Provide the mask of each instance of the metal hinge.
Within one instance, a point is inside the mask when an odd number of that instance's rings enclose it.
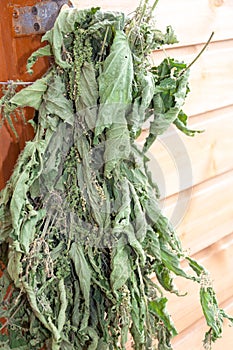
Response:
[[[36,4],[32,6],[27,6],[23,7],[17,6],[13,6],[12,12],[12,16],[13,22],[12,22],[14,34],[15,38],[16,37],[35,34],[44,34],[48,30],[52,28],[62,6],[66,4],[72,6],[71,0],[45,0]]]

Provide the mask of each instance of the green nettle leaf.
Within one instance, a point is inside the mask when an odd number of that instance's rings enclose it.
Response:
[[[48,74],[47,76],[37,80],[31,85],[23,89],[14,96],[10,101],[12,106],[12,110],[20,106],[21,107],[29,106],[38,110],[42,101],[43,97],[43,95],[46,91],[48,88],[49,80],[50,76]]]
[[[161,258],[165,266],[167,267],[169,271],[173,271],[177,276],[181,276],[187,278],[189,278],[187,274],[181,269],[180,264],[180,260],[178,255],[173,252],[167,247],[163,244],[161,244]]]
[[[187,127],[187,118],[188,118],[186,114],[181,110],[177,118],[173,122],[178,129],[188,136],[195,136],[196,133],[201,133],[204,131],[202,130],[193,130]]]
[[[173,44],[178,43],[178,41],[174,31],[172,27],[171,26],[167,26],[165,35],[165,39],[164,40],[166,44]]]
[[[36,51],[29,57],[27,64],[27,69],[28,73],[32,74],[33,72],[32,68],[35,63],[40,57],[51,56],[52,54],[51,50],[51,46],[49,45],[47,45],[40,48]]]
[[[147,72],[147,74],[140,74],[139,78],[137,80],[137,84],[139,85],[139,89],[138,96],[134,99],[132,111],[127,118],[128,122],[133,138],[137,137],[138,133],[140,133],[142,125],[146,120],[148,118],[147,114],[147,110],[149,107],[155,93],[155,87],[153,74],[151,72]]]
[[[9,88],[0,100],[1,113],[15,132],[10,113],[18,107],[30,106],[37,110],[33,124],[35,131],[35,138],[27,143],[20,155],[10,180],[0,194],[0,318],[6,318],[6,324],[0,331],[0,349],[40,350],[44,348],[54,350],[126,350],[130,332],[134,350],[152,349],[155,342],[159,350],[172,350],[171,339],[177,332],[166,307],[168,299],[163,296],[163,290],[180,295],[172,281],[176,275],[200,284],[200,302],[209,328],[203,340],[206,348],[222,335],[222,326],[224,317],[233,323],[233,319],[218,307],[216,296],[204,267],[183,252],[180,241],[167,219],[162,214],[159,205],[159,190],[148,169],[146,152],[154,140],[173,123],[187,135],[193,136],[196,132],[187,127],[187,117],[182,109],[188,91],[188,68],[185,63],[167,57],[158,67],[150,67],[149,54],[162,45],[176,42],[175,34],[169,25],[165,34],[155,28],[152,19],[152,9],[147,8],[147,0],[128,18],[121,12],[101,11],[98,7],[85,10],[71,9],[61,12],[52,29],[45,34],[42,40],[48,43],[31,55],[27,67],[30,72],[38,57],[51,56],[52,63],[44,77],[17,93]],[[142,150],[135,141],[148,119],[150,123],[149,135]],[[187,274],[180,265],[181,259],[186,259],[194,275]],[[156,281],[151,280],[151,274],[156,274]]]
[[[117,247],[113,250],[112,257],[112,270],[110,278],[110,282],[113,290],[117,291],[125,285],[127,281],[130,277],[130,272],[131,272],[129,260],[129,247],[123,242],[119,241]]]
[[[44,108],[44,113],[46,113],[46,115],[54,115],[65,121],[67,123],[73,125],[74,119],[74,114],[71,101],[69,100],[64,96],[65,92],[65,85],[62,81],[61,77],[59,76],[54,76],[53,80],[51,80],[49,87],[46,92],[44,98],[42,105],[43,110]]]
[[[212,288],[208,287],[202,287],[200,290],[200,297],[201,303],[205,317],[206,317],[207,324],[212,328],[214,338],[216,335],[221,333],[222,325],[222,321],[220,318],[220,314],[218,314],[219,312],[216,299],[213,291]],[[215,321],[218,320],[217,322]]]
[[[28,216],[26,221],[23,225],[22,223],[22,228],[21,228],[19,240],[20,240],[22,249],[27,253],[29,253],[30,244],[34,241],[35,237],[36,227],[37,224],[46,214],[45,210],[41,210],[37,211],[32,210],[27,214]]]
[[[14,283],[16,287],[20,287],[20,281],[19,283],[21,270],[22,266],[21,261],[22,256],[21,252],[17,251],[14,249],[10,249],[8,253],[8,263],[7,270],[11,279]]]
[[[100,104],[106,104],[119,103],[126,104],[132,102],[132,91],[133,69],[133,64],[132,53],[130,49],[127,36],[125,35],[123,31],[117,30],[113,42],[109,56],[107,56],[103,65],[103,70],[98,79],[99,84]]]
[[[153,100],[154,119],[150,123],[149,135],[146,140],[144,147],[144,151],[147,151],[152,144],[155,140],[157,136],[163,134],[167,130],[170,125],[176,121],[180,113],[186,97],[188,89],[188,82],[189,72],[188,70],[180,76],[171,78],[172,77],[161,79],[160,83],[155,87],[155,94]],[[173,75],[172,71],[173,67],[169,67],[169,72],[165,72],[169,75]],[[166,67],[160,69],[168,69],[167,65],[166,61],[160,65]]]
[[[91,277],[91,273],[83,252],[82,248],[75,243],[73,243],[70,250],[70,256],[74,264],[76,273],[78,277],[80,286],[80,289],[83,295],[85,306],[83,317],[82,319],[80,331],[86,328],[88,323],[88,320],[90,316],[90,293]]]
[[[93,64],[88,62],[84,62],[80,75],[80,85],[82,88],[80,93],[81,94],[77,96],[76,105],[78,113],[85,118],[87,125],[88,129],[93,131],[96,124],[97,112],[97,107],[99,95],[98,92],[98,84],[96,80],[96,74],[95,69]]]
[[[186,258],[189,263],[189,265],[192,269],[197,275],[199,278],[202,274],[206,274],[207,273],[204,267],[198,263],[198,262],[193,259],[189,257],[186,257]]]
[[[154,301],[149,302],[149,309],[151,313],[155,313],[164,323],[167,328],[172,334],[173,336],[178,334],[171,320],[169,315],[167,314],[166,309],[167,298],[163,297],[161,298],[159,298]]]
[[[128,158],[130,150],[130,143],[129,132],[126,117],[126,113],[128,106],[132,101],[133,62],[132,56],[127,37],[123,31],[117,30],[114,39],[109,56],[106,59],[103,65],[103,70],[98,79],[99,86],[100,106],[99,115],[96,122],[95,133],[95,139],[102,133],[104,129],[107,129],[104,160],[105,164],[105,175],[108,177],[116,164],[120,160]]]

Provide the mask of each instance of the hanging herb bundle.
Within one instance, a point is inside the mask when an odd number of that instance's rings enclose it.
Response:
[[[38,57],[50,56],[55,60],[46,75],[3,102],[7,113],[18,107],[31,106],[37,111],[33,123],[36,137],[26,145],[19,158],[11,178],[1,194],[0,203],[0,259],[7,267],[0,281],[1,320],[0,349],[34,350],[44,348],[55,350],[108,350],[125,349],[129,333],[135,350],[171,349],[170,340],[177,332],[166,309],[167,298],[163,296],[162,290],[177,293],[173,280],[174,274],[200,283],[200,300],[209,329],[204,340],[206,348],[221,336],[223,318],[231,319],[219,308],[205,269],[183,252],[178,238],[159,208],[157,187],[153,182],[147,167],[146,152],[158,135],[163,133],[172,122],[188,135],[196,133],[186,127],[187,118],[181,109],[188,91],[188,70],[185,64],[167,57],[157,68],[149,65],[149,53],[162,45],[176,43],[176,38],[170,26],[164,34],[155,29],[151,20],[153,8],[148,10],[145,2],[137,10],[131,20],[119,12],[103,12],[98,8],[83,10],[72,9],[61,12],[53,28],[42,38],[49,43],[33,54],[28,63],[29,71]],[[144,123],[149,117],[151,121],[149,134],[141,151],[135,143]],[[193,271],[193,275],[188,275],[180,266],[181,259],[186,259]],[[157,275],[157,283],[150,279],[152,273]]]

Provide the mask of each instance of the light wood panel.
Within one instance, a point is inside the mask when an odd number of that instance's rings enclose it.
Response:
[[[185,191],[182,193],[168,198],[162,203],[164,214],[169,217],[175,226],[180,237],[184,248],[190,251],[191,255],[207,247],[232,232],[233,224],[233,207],[232,203],[233,193],[233,171],[230,171],[201,184],[193,188],[192,192]]]
[[[203,350],[202,342],[204,334],[206,327],[205,321],[202,319],[197,322],[183,332],[182,332],[176,337],[174,339],[172,343],[175,350]],[[229,350],[233,348],[233,328],[229,326],[229,322],[225,320],[223,331],[223,337],[213,344],[212,350],[222,350],[224,349]],[[233,313],[233,298],[224,303],[220,306],[228,313],[232,315]]]
[[[160,0],[157,7],[156,16],[158,26],[161,27],[167,24],[171,24],[174,28],[179,40],[181,46],[206,42],[212,31],[215,31],[215,40],[224,40],[232,38],[233,26],[232,17],[233,19],[233,4],[232,0],[178,0],[174,1],[166,0]]]
[[[173,25],[181,46],[206,42],[212,31],[215,31],[215,40],[220,40],[232,38],[233,24],[232,25],[233,11],[233,2],[230,0],[178,0],[174,1],[168,0],[160,0],[155,11],[156,26],[164,31],[167,25]],[[140,2],[139,0],[114,0],[110,2],[106,0],[90,0],[86,1],[82,0],[72,2],[79,8],[86,8],[94,6],[99,6],[104,9],[107,9],[123,11],[128,14],[136,8]],[[154,3],[154,0],[149,0],[150,4]]]
[[[196,134],[195,137],[189,137],[180,132],[174,127],[170,128],[166,133],[158,138],[148,151],[148,155],[151,160],[149,165],[153,178],[158,184],[161,191],[161,198],[167,197],[196,185],[211,178],[233,169],[233,158],[232,154],[233,146],[233,104],[232,106],[190,118],[189,122],[190,128],[197,130],[205,130],[200,134]],[[145,130],[142,134],[139,140],[139,144],[142,144],[149,132]]]
[[[190,87],[191,91],[187,98],[184,108],[185,112],[190,116],[207,112],[208,111],[221,108],[233,104],[233,97],[232,93],[233,89],[233,40],[218,42],[210,44],[208,48],[195,63],[191,68],[190,75]],[[162,51],[155,51],[152,57],[152,62],[156,65],[162,61],[167,55],[179,60],[183,60],[187,63],[191,63],[196,56],[201,50],[203,46],[201,45],[195,45],[183,48],[177,48],[166,50],[166,54]]]
[[[96,7],[98,6],[102,8],[100,9],[107,10],[118,11],[122,11],[128,14],[135,10],[139,4],[141,0],[114,0],[110,2],[107,0],[86,0],[88,1],[82,0],[73,0],[72,2],[74,5],[80,9],[88,8],[92,7]]]
[[[232,298],[233,272],[232,273],[233,253],[233,233],[211,246],[195,255],[193,256],[199,263],[203,264],[210,273],[210,279],[213,280],[213,285],[216,291],[219,304],[221,304]],[[203,315],[199,301],[199,285],[181,278],[177,278],[176,283],[180,291],[189,293],[183,297],[179,297],[169,294],[168,297],[168,309],[172,317],[179,332],[181,332],[189,328],[190,334],[192,325],[196,322],[201,319]],[[191,272],[188,268],[186,271]],[[204,335],[204,328],[203,333]]]

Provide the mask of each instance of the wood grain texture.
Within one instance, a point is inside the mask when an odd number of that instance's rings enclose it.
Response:
[[[179,45],[182,46],[205,42],[213,30],[215,33],[215,40],[224,40],[232,38],[233,24],[232,20],[233,14],[233,2],[230,0],[178,0],[174,1],[166,0],[160,0],[157,7],[156,15],[158,27],[162,27],[167,24],[171,24],[174,28],[180,42]]]
[[[172,343],[175,350],[203,350],[202,342],[204,333],[206,329],[205,321],[202,319],[195,323],[189,328],[182,332],[176,337],[174,339]],[[223,331],[223,337],[220,339],[212,346],[212,350],[231,350],[233,347],[233,328],[229,326],[229,322],[225,321]],[[232,298],[221,305],[222,308],[228,313],[232,315],[233,313],[233,298]]]
[[[182,241],[183,247],[192,254],[194,254],[206,248],[210,245],[216,242],[232,232],[233,226],[233,208],[232,204],[233,192],[233,171],[230,171],[207,181],[194,187],[192,191],[193,192],[185,191],[181,194],[166,198],[162,204],[164,214],[170,218],[177,230]]]
[[[161,193],[161,198],[167,197],[191,187],[230,170],[233,169],[233,159],[232,155],[233,145],[233,105],[222,109],[208,112],[189,119],[189,127],[195,130],[205,130],[200,134],[196,134],[195,137],[188,137],[174,127],[172,127],[164,134],[157,139],[148,152],[148,156],[150,159],[149,166],[154,180],[158,183]],[[143,144],[144,140],[148,135],[148,130],[144,130],[138,140],[139,145]]]
[[[114,0],[110,2],[107,0],[97,0],[99,1],[93,0],[73,0],[72,2],[77,8],[82,9],[93,7],[98,7],[96,6],[102,7],[100,8],[104,10],[117,11],[121,11],[126,13],[127,14],[135,10],[138,5],[139,5],[140,1],[141,0]]]
[[[164,30],[167,25],[172,25],[178,37],[180,46],[206,42],[212,31],[215,31],[215,40],[220,40],[232,38],[233,24],[232,20],[233,16],[233,2],[230,0],[178,0],[174,1],[168,0],[160,0],[155,11],[155,17],[158,28]],[[104,9],[116,10],[123,11],[127,14],[135,10],[140,2],[139,0],[114,0],[110,2],[106,0],[99,0],[98,2],[95,0],[74,0],[73,3],[79,8],[86,8],[94,6],[99,6]],[[155,0],[150,0],[149,3],[153,4]]]

